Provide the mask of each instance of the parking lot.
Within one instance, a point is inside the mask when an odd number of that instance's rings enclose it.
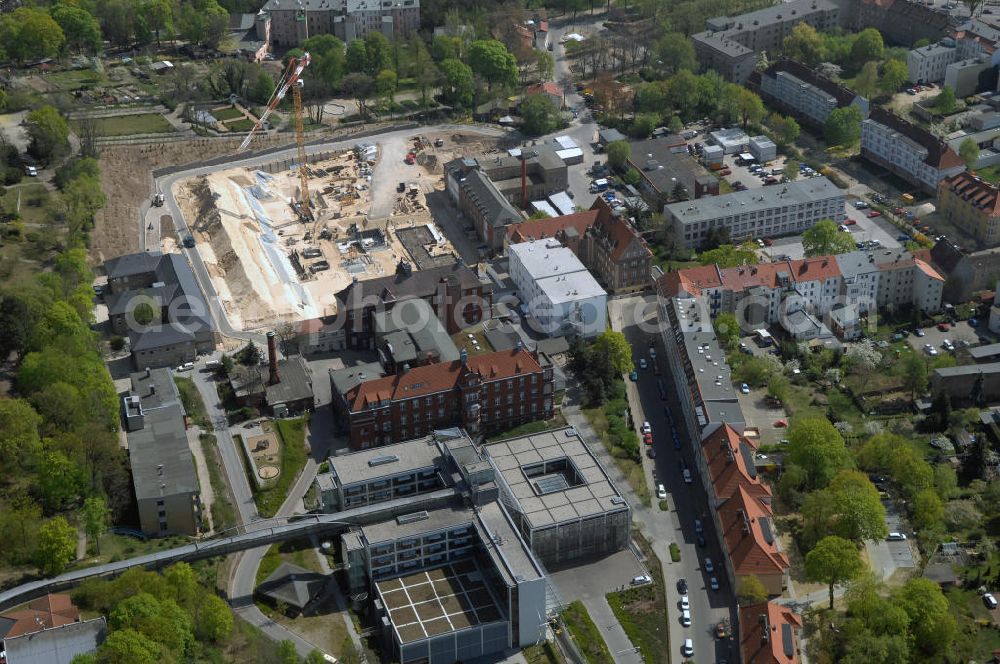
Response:
[[[945,339],[950,340],[953,344],[957,344],[961,341],[965,341],[972,345],[976,345],[982,342],[979,337],[978,329],[971,326],[968,321],[960,321],[954,325],[949,325],[948,331],[943,331],[934,326],[922,329],[925,336],[921,337],[911,334],[907,340],[911,347],[920,352],[924,352],[925,345],[929,344],[938,350],[939,355],[946,352],[942,346]]]
[[[875,240],[879,241],[879,246],[887,249],[898,248],[902,244],[896,239],[901,232],[888,221],[881,217],[871,218],[867,217],[868,210],[859,210],[850,201],[846,206],[847,217],[855,222],[847,227],[854,241],[863,243]],[[805,257],[801,235],[783,237],[774,238],[772,245],[764,250],[765,256],[770,260],[775,260],[780,256],[787,256],[794,261]],[[841,218],[837,223],[843,223]]]
[[[730,169],[731,174],[724,178],[735,187],[736,183],[741,183],[748,189],[760,188],[764,186],[765,178],[758,175],[750,171],[750,165],[739,165],[738,155],[735,154],[731,155],[726,155],[723,162],[726,168]],[[779,159],[761,165],[767,174],[771,174],[774,168],[784,168],[785,157],[779,155]]]
[[[787,438],[787,428],[775,427],[774,423],[780,420],[788,420],[785,411],[782,407],[775,408],[767,405],[765,398],[767,393],[765,388],[751,389],[750,394],[743,394],[737,391],[737,395],[746,425],[759,428],[760,434],[760,441],[762,445],[771,445],[778,444],[780,440]]]

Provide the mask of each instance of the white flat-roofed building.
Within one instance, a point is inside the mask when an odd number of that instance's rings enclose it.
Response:
[[[526,310],[533,317],[538,329],[552,336],[576,335],[592,338],[606,330],[607,294],[573,252],[553,238],[513,244],[509,247],[510,264],[509,273],[518,290],[517,294]]]
[[[810,228],[820,220],[831,219],[839,223],[845,216],[845,195],[824,176],[690,201],[678,202],[664,206],[664,216],[673,226],[676,239],[689,248],[697,248],[704,242],[712,228],[727,228],[733,241],[799,233]]]
[[[932,44],[911,50],[907,55],[907,64],[909,80],[914,83],[938,82],[944,80],[948,65],[960,59],[960,55],[953,42]]]

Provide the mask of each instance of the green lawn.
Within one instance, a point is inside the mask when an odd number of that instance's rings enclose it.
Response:
[[[226,530],[236,525],[236,512],[229,487],[223,476],[222,461],[215,436],[208,434],[203,434],[199,437],[205,459],[214,496],[214,501],[211,507],[211,519],[214,530],[218,532]]]
[[[660,562],[652,548],[641,535],[637,535],[636,540],[647,556],[647,564],[653,583],[647,585],[618,592],[609,593],[606,597],[608,602],[631,642],[639,648],[644,662],[648,664],[669,664],[670,643],[669,639],[667,593],[664,583]]]
[[[544,644],[531,646],[523,649],[522,654],[525,660],[530,664],[563,664],[565,660],[551,641],[546,641]]]
[[[306,463],[307,455],[304,442],[306,422],[305,418],[275,420],[274,424],[281,439],[281,468],[280,475],[273,483],[255,491],[254,498],[260,515],[267,518],[273,517],[284,501],[295,479]]]
[[[95,119],[96,129],[99,136],[110,137],[175,132],[175,128],[160,114],[150,113],[99,118]],[[75,131],[79,132],[79,122],[71,121],[71,128]]]
[[[17,210],[21,220],[25,223],[44,223],[52,219],[48,207],[52,196],[42,183],[33,182],[28,184],[7,188],[5,193],[0,199],[0,208],[5,213],[13,213]],[[18,212],[18,200],[20,196],[20,203]]]
[[[210,111],[211,115],[221,122],[225,122],[229,120],[233,120],[245,118],[244,113],[234,107],[225,107],[223,108],[215,109]]]
[[[44,76],[45,80],[51,84],[57,85],[63,90],[68,92],[100,85],[105,85],[107,81],[104,75],[91,69],[82,69],[78,70],[66,71],[49,73]]]
[[[186,413],[191,421],[204,430],[210,430],[210,426],[203,401],[192,379],[175,375],[174,380],[179,391],[182,404]]]
[[[231,133],[232,132],[239,133],[248,132],[253,129],[255,122],[245,118],[228,122],[225,125]]]
[[[607,646],[583,604],[578,600],[573,602],[565,608],[562,614],[563,620],[570,632],[578,648],[589,664],[613,664],[614,660]]]

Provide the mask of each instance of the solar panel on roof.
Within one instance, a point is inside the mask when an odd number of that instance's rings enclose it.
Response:
[[[791,658],[795,656],[795,650],[792,626],[786,623],[782,625],[782,643],[783,651],[786,657]]]
[[[770,519],[762,517],[758,519],[762,534],[768,545],[773,544],[774,540],[774,536],[771,524]]]

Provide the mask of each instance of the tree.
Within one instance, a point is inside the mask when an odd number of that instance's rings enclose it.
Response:
[[[523,130],[530,135],[539,135],[546,134],[554,130],[558,124],[558,110],[549,95],[542,93],[527,96],[522,102],[520,108]]]
[[[879,88],[878,73],[878,62],[874,61],[868,61],[862,67],[855,79],[853,87],[857,92],[864,96],[869,98],[874,97]]]
[[[783,116],[778,113],[772,113],[768,119],[768,123],[774,132],[775,138],[779,144],[785,146],[793,144],[800,134],[800,127],[796,120],[789,116]],[[786,172],[789,170],[786,165]]]
[[[799,61],[808,66],[814,66],[824,59],[823,39],[813,26],[803,22],[797,24],[783,41],[784,53],[787,57]]]
[[[367,119],[369,113],[368,100],[371,98],[375,88],[374,81],[371,77],[363,73],[349,73],[341,80],[341,88],[344,93],[349,93],[354,99],[356,103],[362,119]]]
[[[610,167],[616,170],[621,170],[625,167],[630,155],[630,144],[624,140],[614,141],[607,144],[606,148],[607,156],[607,162]]]
[[[20,7],[0,19],[0,48],[6,51],[7,56],[19,63],[38,59],[55,57],[59,52],[65,40],[62,28],[44,9],[28,7]]]
[[[800,175],[800,162],[791,158],[787,158],[784,165],[784,177],[789,181],[796,181]]]
[[[693,42],[680,32],[668,32],[657,41],[654,47],[654,51],[658,66],[668,74],[673,74],[683,69],[694,71],[696,64]]]
[[[716,335],[724,349],[729,350],[735,349],[739,345],[740,331],[739,324],[735,315],[724,311],[716,316],[713,325]]]
[[[919,530],[933,529],[941,525],[945,515],[943,503],[938,494],[932,489],[927,488],[914,495],[912,509],[912,517],[914,526]]]
[[[743,127],[747,128],[751,125],[758,125],[766,115],[766,110],[760,97],[750,90],[732,83],[726,90],[727,105],[729,105],[732,113],[739,119]]]
[[[970,16],[975,17],[979,15],[985,0],[962,0],[962,3],[968,8],[970,12]]]
[[[475,91],[475,84],[471,67],[456,59],[447,59],[442,61],[439,66],[442,76],[442,100],[447,104],[459,107],[467,107],[471,105],[474,99]]]
[[[833,610],[834,594],[834,586],[841,584],[860,575],[865,568],[854,542],[832,535],[820,540],[813,549],[806,554],[805,561],[806,576],[810,581],[827,583],[829,589],[830,609]]]
[[[807,475],[807,485],[813,489],[827,486],[840,470],[852,467],[852,460],[841,435],[828,419],[808,418],[795,421],[789,430],[788,460],[804,469]]]
[[[860,139],[862,115],[860,110],[854,105],[834,109],[828,116],[824,128],[824,136],[827,143],[832,146],[849,146],[855,144]]]
[[[169,0],[150,0],[144,7],[145,16],[149,29],[153,31],[155,35],[157,46],[159,46],[161,41],[161,37],[165,36],[169,39],[173,37],[174,31],[174,8],[172,4]]]
[[[594,352],[609,358],[611,369],[618,374],[625,374],[634,370],[631,347],[623,333],[608,329],[597,337],[593,344]]]
[[[494,85],[513,87],[517,84],[517,65],[516,60],[503,43],[496,40],[478,40],[471,43],[468,51],[468,61],[472,71],[483,78],[492,92]]]
[[[928,388],[928,373],[926,361],[915,353],[909,353],[903,360],[901,368],[903,383],[904,388],[910,393],[911,399],[915,399],[919,395],[924,394]]]
[[[933,469],[934,481],[934,487],[939,496],[943,500],[948,500],[959,494],[957,474],[954,468],[946,464],[936,464]]]
[[[968,169],[973,169],[980,156],[980,150],[978,145],[971,137],[967,137],[961,142],[959,149],[959,154],[965,163]]]
[[[622,184],[633,186],[637,185],[641,180],[641,175],[637,169],[633,168],[629,168],[621,177]]]
[[[895,59],[890,59],[883,64],[881,78],[879,82],[879,86],[883,93],[889,95],[893,94],[899,91],[907,81],[909,76],[908,70],[905,63]]]
[[[224,641],[230,634],[234,625],[234,620],[232,611],[226,602],[217,595],[206,593],[199,601],[197,607],[197,619],[194,625],[196,634],[199,639],[218,643]]]
[[[812,492],[805,499],[802,509],[804,533],[808,542],[814,542],[826,534],[833,534],[856,543],[866,540],[880,540],[888,533],[885,524],[885,510],[877,489],[861,471],[845,470],[838,473],[827,488]]]
[[[50,451],[45,454],[38,469],[37,480],[37,487],[39,496],[44,507],[50,512],[62,509],[77,499],[83,484],[80,467],[60,451]]]
[[[41,447],[38,429],[43,421],[28,402],[21,399],[0,399],[0,468],[11,474],[21,463],[25,463],[37,453]]]
[[[935,97],[934,102],[935,108],[944,114],[950,114],[956,109],[957,103],[954,91],[950,86],[945,85],[941,87],[941,92]]]
[[[738,577],[736,596],[741,606],[747,606],[761,603],[767,601],[769,595],[764,585],[758,576],[751,574]]]
[[[747,383],[750,387],[761,387],[767,384],[774,371],[774,365],[769,361],[764,358],[758,357],[749,357],[740,363],[734,370],[733,375],[738,381]]]
[[[916,658],[920,661],[931,661],[934,657],[950,649],[957,632],[957,627],[951,606],[938,584],[924,577],[912,577],[898,590],[892,594],[892,598],[903,607],[910,619],[910,629],[915,645],[927,658]]]
[[[156,642],[132,628],[125,628],[111,632],[98,651],[98,658],[100,662],[107,664],[158,664],[161,660],[161,648]]]
[[[788,378],[784,375],[779,373],[773,373],[768,380],[767,387],[768,395],[779,402],[783,403],[787,402],[790,387]]]
[[[872,61],[882,61],[884,53],[884,42],[881,34],[876,28],[867,28],[855,37],[850,53],[850,58],[855,67],[860,67],[865,63]]]
[[[84,9],[66,4],[58,4],[51,8],[51,16],[59,26],[64,34],[66,47],[76,52],[97,53],[102,45],[102,37],[99,24],[93,15]]]
[[[683,120],[676,114],[672,114],[668,123],[668,130],[673,134],[679,134],[684,128]]]
[[[32,323],[29,317],[29,310],[24,301],[15,295],[4,295],[0,300],[0,357],[6,358],[13,352],[21,354],[25,348]],[[0,467],[2,467],[3,451],[3,439],[0,437]]]
[[[802,241],[806,257],[843,254],[854,250],[855,246],[851,234],[841,232],[838,225],[833,220],[825,219],[818,222],[811,228],[802,233]]]
[[[29,149],[32,155],[46,163],[50,162],[65,153],[69,146],[68,141],[69,129],[66,122],[55,108],[51,106],[43,106],[27,114],[28,132],[31,141]]]
[[[77,534],[64,517],[58,516],[43,523],[38,530],[37,543],[34,558],[40,573],[47,577],[57,576],[64,571],[67,563],[75,558],[77,542]]]
[[[641,139],[648,138],[657,125],[659,120],[658,115],[653,113],[641,113],[636,115],[629,129],[629,135],[634,138]]]
[[[374,81],[374,84],[377,95],[388,105],[393,103],[398,81],[397,76],[395,71],[388,69],[384,69],[379,72]]]
[[[345,63],[348,72],[355,73],[366,73],[368,66],[368,59],[366,41],[359,39],[354,39],[348,44],[345,57]]]
[[[100,555],[100,537],[107,531],[110,520],[110,513],[105,499],[101,496],[94,496],[86,499],[83,504],[82,513],[84,525],[84,529],[87,535],[94,543],[96,551]]]
[[[737,247],[731,244],[724,244],[717,247],[700,253],[697,258],[702,265],[717,265],[721,268],[728,268],[746,265],[750,266],[759,264],[759,258],[755,246],[748,242]]]
[[[377,31],[372,31],[364,38],[366,55],[366,73],[374,77],[381,71],[388,69],[395,71],[393,64],[393,46],[385,35]]]

